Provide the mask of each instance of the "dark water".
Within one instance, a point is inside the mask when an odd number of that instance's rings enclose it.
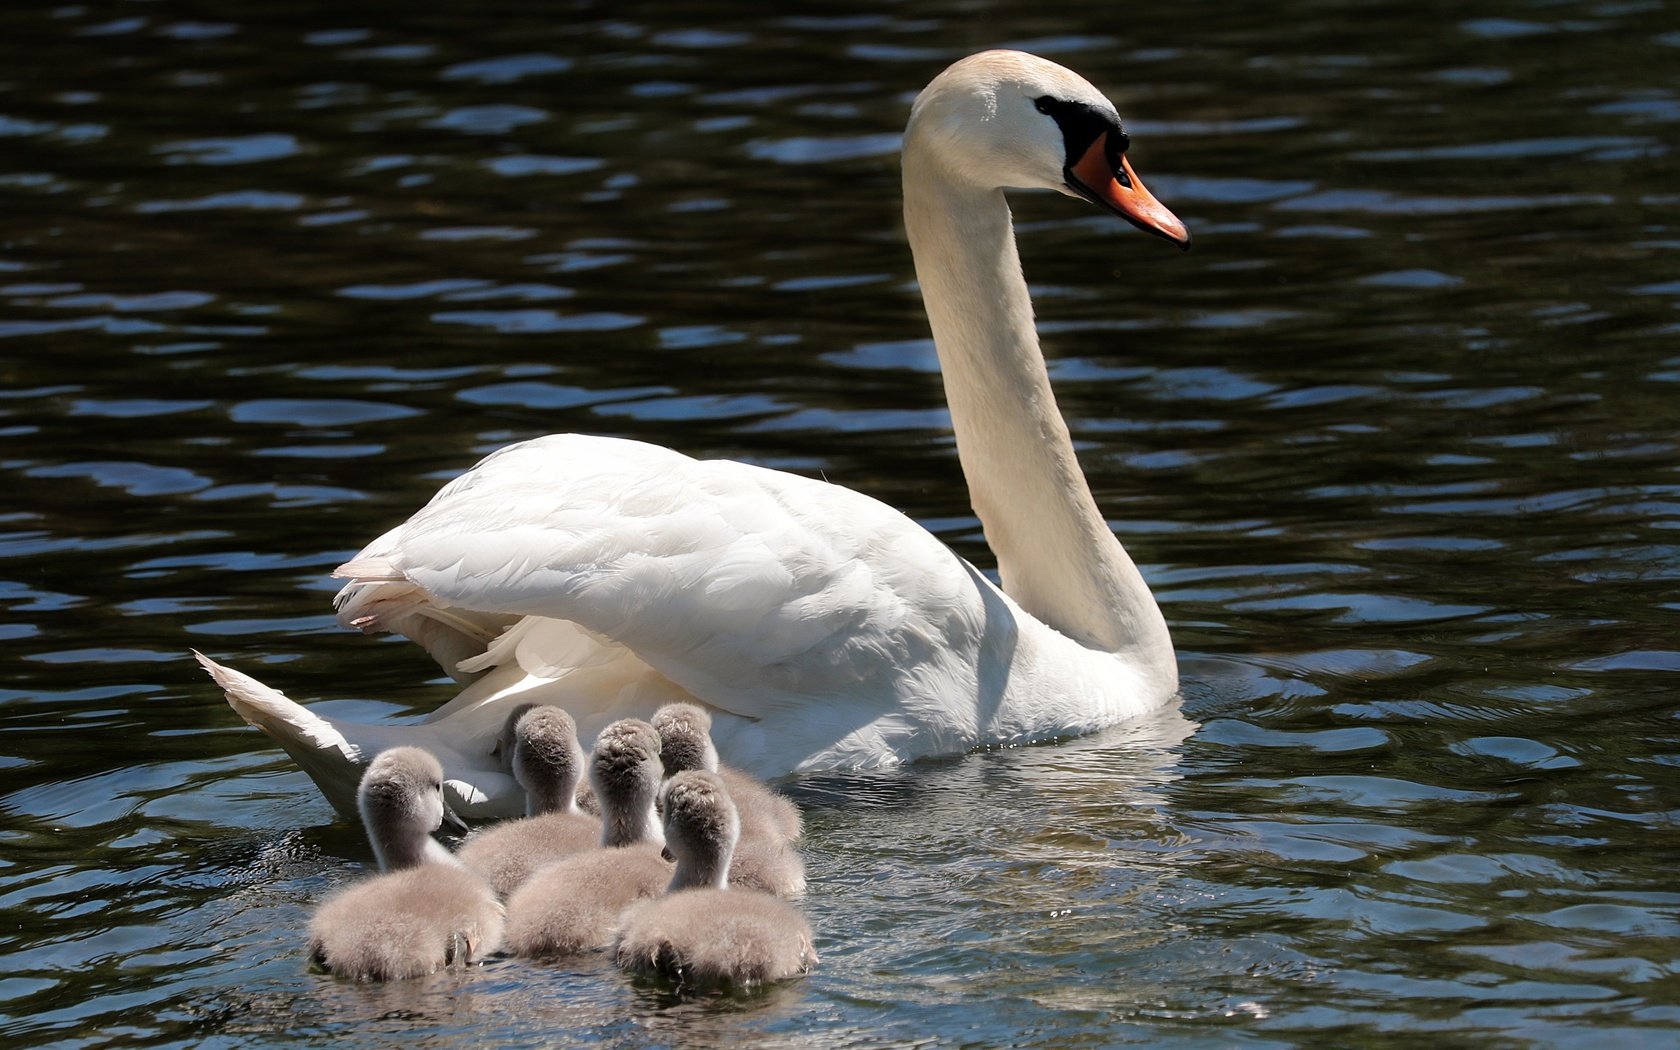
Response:
[[[1680,11],[1645,2],[1174,4],[857,3],[776,15],[750,4],[339,5],[211,2],[8,6],[0,16],[0,804],[0,1041],[12,1045],[443,1045],[1662,1046],[1680,1039],[1680,460],[1674,408],[1680,389]],[[489,448],[551,430],[588,429],[821,474],[901,506],[978,563],[988,564],[958,473],[897,213],[895,141],[913,93],[951,58],[998,43],[1026,46],[1073,66],[1118,97],[1140,173],[1197,236],[1185,256],[1066,199],[1019,197],[1017,221],[1055,379],[1098,496],[1159,594],[1182,655],[1182,707],[1095,739],[792,784],[809,817],[810,913],[824,961],[811,979],[746,1002],[671,1002],[590,962],[568,970],[499,960],[476,972],[365,990],[306,972],[299,937],[311,901],[370,867],[368,848],[182,655],[192,645],[343,713],[413,716],[450,693],[418,651],[335,630],[327,572]]]

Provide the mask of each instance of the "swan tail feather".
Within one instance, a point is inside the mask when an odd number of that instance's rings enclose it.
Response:
[[[328,722],[274,689],[241,672],[219,664],[194,649],[192,654],[224,691],[230,706],[250,724],[274,736],[287,736],[302,739],[316,748],[334,748],[353,760],[359,758],[359,750]]]
[[[497,637],[488,642],[483,652],[458,662],[455,668],[461,673],[473,676],[510,660],[521,640],[530,629],[533,622],[532,618],[523,618],[507,628]]]
[[[219,664],[194,649],[191,653],[222,689],[231,708],[245,720],[277,742],[318,786],[338,811],[354,816],[356,812],[355,793],[365,759],[362,748],[351,742],[329,721],[246,674]]]
[[[363,555],[342,564],[331,575],[335,578],[347,578],[360,583],[389,582],[405,582],[407,578],[388,557]]]
[[[442,669],[463,685],[470,684],[485,667],[466,668],[461,665],[482,656],[517,617],[477,612],[438,604],[427,592],[405,579],[398,581],[375,581],[358,578],[345,586],[335,598],[336,616],[340,626],[367,634],[388,632],[400,634],[418,643],[436,660]]]
[[[333,577],[351,579],[334,598],[337,619],[342,626],[369,633],[392,629],[393,622],[433,602],[429,595],[398,571],[388,559],[381,557],[358,557],[340,566],[332,572]]]

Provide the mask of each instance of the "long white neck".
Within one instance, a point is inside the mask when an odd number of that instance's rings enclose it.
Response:
[[[1004,590],[1032,615],[1086,646],[1124,655],[1170,687],[1176,684],[1176,668],[1166,624],[1143,578],[1100,514],[1076,458],[1069,431],[1055,401],[1036,335],[1029,292],[1021,271],[1009,211],[1001,189],[977,187],[949,177],[911,124],[904,146],[905,221],[919,281],[939,356],[960,459],[974,507],[997,561]]]

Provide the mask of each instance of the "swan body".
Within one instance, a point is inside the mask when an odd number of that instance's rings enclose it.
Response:
[[[974,54],[943,71],[916,99],[903,144],[905,223],[941,366],[962,468],[998,567],[1001,589],[912,520],[877,500],[836,485],[738,462],[699,460],[643,442],[570,434],[537,438],[496,451],[340,568],[339,620],[363,631],[397,631],[421,643],[466,688],[425,722],[401,731],[454,744],[443,760],[470,798],[464,813],[510,808],[515,785],[474,751],[519,703],[555,703],[572,712],[585,739],[607,722],[674,702],[698,703],[712,714],[715,745],[732,764],[757,775],[888,765],[930,755],[1086,733],[1162,706],[1177,690],[1177,667],[1165,622],[1144,580],[1097,510],[1048,382],[1003,188],[1046,188],[1087,199],[1148,231],[1184,245],[1185,228],[1142,187],[1125,152],[1130,142],[1111,103],[1084,79],[1054,63],[1016,51]],[[306,741],[286,740],[296,712],[262,722],[332,796],[325,767],[366,751],[360,729],[335,722]],[[335,733],[352,747],[317,745]]]
[[[719,775],[696,769],[677,774],[663,787],[665,835],[678,864],[665,897],[634,902],[623,914],[613,948],[615,962],[632,973],[674,981],[685,989],[747,988],[805,974],[816,960],[810,927],[798,910],[768,895],[748,889],[732,888],[732,855],[739,833],[739,817]]]
[[[592,848],[601,841],[602,822],[579,811],[574,798],[585,761],[572,718],[560,708],[535,705],[520,716],[515,725],[511,764],[515,778],[527,792],[527,816],[473,833],[461,846],[456,859],[486,880],[498,897],[504,899],[536,870],[549,862]]]
[[[442,767],[428,752],[406,746],[381,753],[370,765],[359,792],[360,807],[382,873],[330,896],[315,913],[309,927],[310,958],[332,972],[359,980],[387,980],[421,976],[454,963],[470,963],[499,948],[505,913],[487,886],[430,837],[443,820]]]

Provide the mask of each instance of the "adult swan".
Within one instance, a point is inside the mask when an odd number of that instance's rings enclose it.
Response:
[[[243,717],[274,735],[340,809],[351,812],[358,767],[387,745],[420,744],[443,759],[452,804],[468,816],[522,812],[524,799],[493,753],[507,716],[524,703],[556,703],[572,712],[586,740],[609,721],[684,699],[710,708],[716,745],[726,761],[762,775],[887,764],[989,744],[1026,742],[1091,731],[1163,705],[1177,690],[1177,668],[1166,624],[1142,576],[1104,523],[1080,469],[1040,352],[1002,187],[1051,189],[1090,200],[1149,232],[1185,246],[1186,228],[1142,186],[1125,155],[1130,142],[1113,105],[1079,75],[1021,52],[989,51],[957,61],[916,98],[902,147],[905,224],[941,365],[962,467],[1004,586],[1000,590],[915,522],[874,499],[835,485],[737,462],[697,461],[663,447],[603,437],[556,434],[503,448],[442,489],[424,508],[336,571],[351,581],[338,596],[340,622],[368,631],[397,631],[419,642],[466,688],[421,724],[369,725],[325,720],[248,677],[200,657]]]

